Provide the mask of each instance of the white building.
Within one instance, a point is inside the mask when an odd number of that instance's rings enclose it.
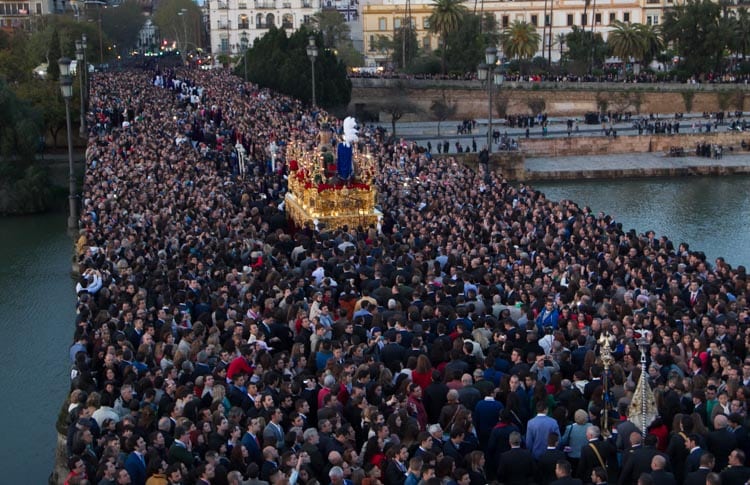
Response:
[[[310,22],[311,17],[321,9],[321,0],[208,0],[208,25],[211,52],[215,54],[229,54],[236,55],[241,53],[244,45],[251,46],[256,39],[265,35],[271,26],[285,29],[289,34]]]

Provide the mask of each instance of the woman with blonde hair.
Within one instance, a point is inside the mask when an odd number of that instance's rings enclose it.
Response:
[[[484,468],[486,461],[484,453],[485,452],[477,450],[470,453],[468,462],[469,464],[469,469],[470,485],[483,485],[487,483],[486,474]]]

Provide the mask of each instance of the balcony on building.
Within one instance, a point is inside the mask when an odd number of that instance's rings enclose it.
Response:
[[[276,4],[275,0],[255,0],[255,9],[276,9]]]

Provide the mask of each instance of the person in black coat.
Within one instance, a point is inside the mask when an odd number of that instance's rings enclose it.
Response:
[[[702,455],[707,452],[701,448],[699,444],[701,440],[701,436],[695,433],[691,433],[685,441],[685,445],[689,452],[685,462],[685,477],[690,473],[697,471],[700,466]]]
[[[750,436],[744,424],[744,420],[743,416],[737,413],[732,413],[728,418],[730,427],[737,441],[737,447],[744,452],[744,456],[747,458],[750,454]],[[745,461],[743,465],[748,464]]]
[[[440,371],[436,370],[433,370],[432,375],[432,381],[426,388],[423,394],[423,402],[428,418],[428,423],[437,423],[439,419],[442,408],[447,402],[447,394],[450,389],[447,386],[442,380]]]
[[[557,480],[553,481],[550,485],[583,485],[583,482],[579,479],[571,477],[571,472],[572,468],[570,464],[567,460],[562,460],[557,462],[555,471]]]
[[[737,447],[737,440],[735,436],[728,427],[728,420],[726,416],[722,414],[718,414],[714,419],[714,431],[710,433],[707,438],[707,448],[715,457],[715,464],[714,471],[718,473],[727,467],[730,453]]]
[[[388,342],[380,351],[381,362],[394,374],[400,372],[404,358],[406,354],[406,350],[398,341],[400,334],[390,329],[386,334]]]
[[[559,441],[559,435],[551,432],[548,436],[547,448],[542,454],[537,461],[536,472],[536,483],[540,485],[548,485],[553,481],[557,479],[555,473],[557,462],[567,459],[565,453],[557,448]]]
[[[672,473],[665,470],[667,462],[664,456],[660,455],[657,455],[653,457],[651,464],[651,473],[654,483],[661,485],[677,485],[675,477]]]
[[[640,448],[635,449],[624,462],[622,471],[620,475],[619,485],[632,485],[636,483],[641,474],[651,472],[654,457],[659,456],[663,457],[666,464],[670,462],[667,456],[660,453],[656,448],[657,440],[656,436],[648,434],[644,439],[644,446]],[[669,468],[667,464],[664,468]]]
[[[594,468],[601,467],[609,471],[611,477],[616,476],[618,467],[616,446],[609,441],[600,440],[600,429],[595,426],[591,426],[586,431],[586,435],[589,443],[581,448],[581,455],[577,469],[577,477],[588,482]],[[612,481],[614,484],[614,477]]]
[[[534,476],[534,462],[530,451],[521,448],[521,435],[517,432],[512,432],[509,438],[510,450],[502,453],[497,468],[497,476],[500,481],[506,485],[524,485],[532,481]]]
[[[720,473],[720,477],[722,485],[744,485],[750,478],[750,467],[745,466],[746,455],[741,449],[736,449],[731,452],[728,459],[729,466]]]
[[[700,465],[697,471],[688,473],[685,480],[684,485],[706,485],[706,478],[713,468],[715,464],[715,459],[711,453],[705,452],[700,458]]]

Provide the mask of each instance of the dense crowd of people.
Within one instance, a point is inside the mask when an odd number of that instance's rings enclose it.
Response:
[[[69,484],[403,484],[633,484],[741,485],[750,477],[746,464],[750,443],[745,426],[750,388],[750,320],[746,271],[650,232],[625,231],[613,218],[567,200],[556,202],[528,186],[509,183],[499,174],[472,170],[448,156],[435,158],[415,145],[366,130],[360,138],[379,163],[379,205],[385,215],[379,227],[291,228],[283,212],[286,166],[283,145],[297,138],[314,145],[323,113],[297,101],[244,83],[225,71],[176,70],[93,75],[89,142],[78,254],[77,315],[73,342],[68,436]],[[655,394],[659,413],[644,438],[626,415],[640,372],[641,351],[647,361],[647,379]],[[604,373],[598,341],[604,333],[613,336],[615,363]]]

